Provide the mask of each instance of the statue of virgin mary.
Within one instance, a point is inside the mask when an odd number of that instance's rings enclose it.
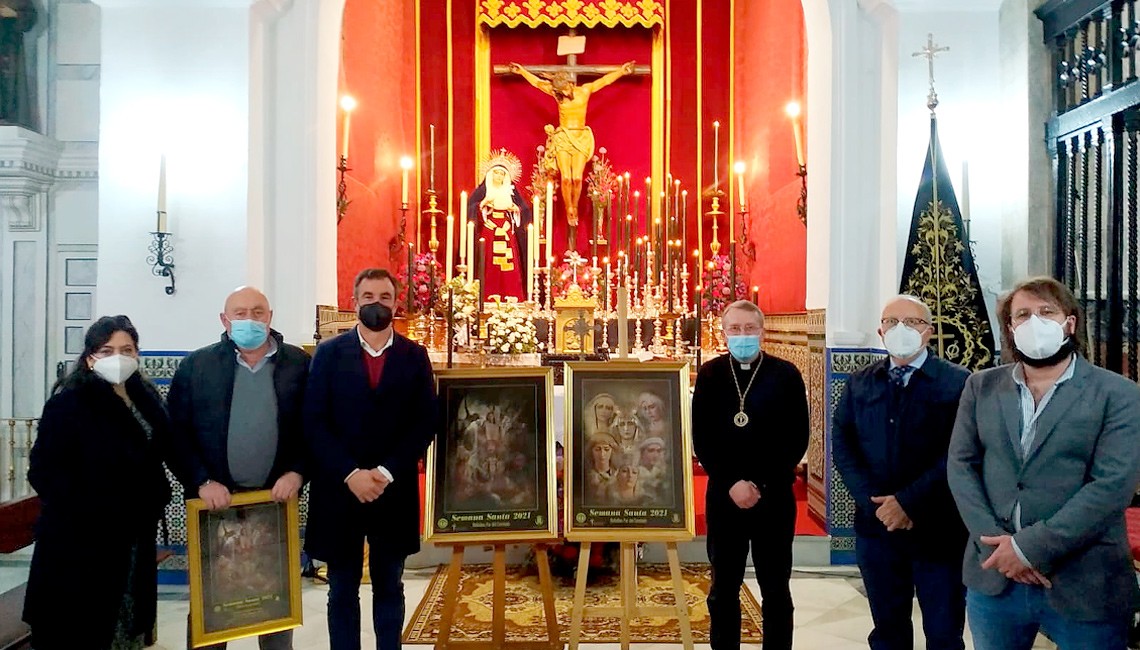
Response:
[[[476,240],[481,237],[486,239],[487,249],[482,253],[487,256],[486,265],[487,273],[485,295],[513,296],[521,301],[526,300],[527,292],[525,288],[527,239],[526,228],[532,221],[531,210],[514,184],[519,181],[522,171],[521,161],[514,155],[503,148],[490,153],[480,165],[479,172],[484,181],[471,193],[468,205],[468,214],[476,216],[480,223]]]

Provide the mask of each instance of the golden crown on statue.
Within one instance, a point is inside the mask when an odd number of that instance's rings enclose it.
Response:
[[[493,167],[502,167],[506,169],[511,179],[512,183],[516,183],[520,180],[522,172],[522,163],[518,157],[504,148],[489,152],[481,162],[479,168],[479,177],[483,179]]]

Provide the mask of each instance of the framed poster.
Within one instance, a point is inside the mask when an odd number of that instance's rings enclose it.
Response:
[[[566,365],[565,533],[570,541],[675,541],[691,539],[695,535],[690,434],[689,369],[687,363],[641,363],[633,361],[612,361],[603,363],[571,362]]]
[[[285,503],[274,502],[269,490],[234,494],[230,509],[210,511],[200,498],[186,501],[190,590],[191,647],[199,647],[296,627],[302,625],[300,574],[299,516],[297,498]]]
[[[552,414],[553,368],[473,368],[440,370],[436,373],[439,398],[444,417],[444,429],[429,448],[426,474],[425,541],[436,543],[475,541],[540,541],[557,539],[556,465]]]

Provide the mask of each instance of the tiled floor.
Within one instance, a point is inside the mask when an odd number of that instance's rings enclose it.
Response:
[[[866,637],[872,627],[866,598],[860,593],[861,583],[855,570],[845,567],[797,570],[792,581],[792,591],[796,609],[796,629],[795,646],[797,650],[855,650],[867,648]],[[295,632],[294,650],[312,650],[328,648],[325,620],[326,587],[306,581],[303,591],[304,613],[306,624]],[[184,649],[185,627],[188,606],[184,590],[167,590],[159,598],[159,650],[180,650]],[[405,577],[408,619],[423,595],[434,569],[408,570]],[[923,649],[920,614],[915,606],[916,650]],[[233,650],[254,650],[258,647],[254,640],[243,640],[228,645]],[[619,644],[582,644],[582,650],[595,650],[619,648]],[[666,648],[680,648],[680,645],[655,644],[633,646],[645,650],[662,650]],[[371,595],[365,587],[361,592],[362,611],[369,612]],[[371,648],[374,643],[369,624],[365,623],[364,650]],[[747,582],[759,599],[754,580],[750,577]],[[1041,641],[1034,648],[1051,648],[1051,644]],[[708,645],[697,644],[697,649],[708,649]],[[973,648],[967,637],[967,648]]]

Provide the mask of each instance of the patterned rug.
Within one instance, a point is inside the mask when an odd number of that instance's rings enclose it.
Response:
[[[459,589],[459,599],[450,638],[454,641],[490,641],[493,586],[493,570],[490,564],[463,565]],[[546,639],[546,625],[537,574],[532,567],[507,567],[505,608],[507,640],[530,641]],[[410,644],[434,644],[438,634],[447,566],[440,565],[403,636],[403,642]],[[706,601],[710,579],[708,564],[681,564],[694,641],[707,643],[709,639],[709,621]],[[667,564],[639,564],[638,600],[641,606],[672,606],[675,600]],[[636,618],[631,627],[633,643],[680,643],[679,623],[673,618]],[[602,575],[596,577],[586,590],[585,606],[620,606],[618,575]],[[582,643],[619,643],[620,623],[618,618],[585,618],[583,622]],[[761,643],[761,609],[748,588],[744,586],[741,593],[742,614],[742,640],[747,643]],[[555,605],[563,642],[568,641],[574,589],[573,579],[554,577]]]

